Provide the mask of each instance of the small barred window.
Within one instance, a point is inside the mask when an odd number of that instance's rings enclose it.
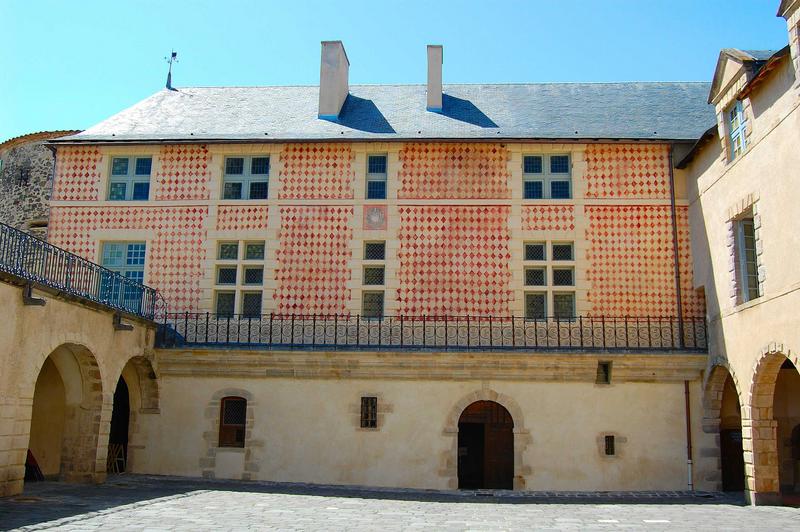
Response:
[[[361,397],[361,407],[360,424],[361,428],[377,428],[377,397]]]

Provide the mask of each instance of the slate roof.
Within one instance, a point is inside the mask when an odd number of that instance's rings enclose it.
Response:
[[[195,142],[321,140],[444,139],[602,139],[695,140],[715,121],[713,108],[705,102],[711,84],[696,82],[625,82],[621,83],[560,83],[444,85],[443,112],[426,112],[426,85],[350,85],[350,93],[337,122],[318,118],[318,86],[260,87],[222,87],[165,89],[81,133],[52,141],[56,143],[75,142],[106,142],[189,141]]]

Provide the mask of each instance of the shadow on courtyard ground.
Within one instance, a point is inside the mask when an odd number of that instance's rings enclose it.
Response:
[[[6,530],[106,510],[125,505],[148,505],[164,498],[175,498],[208,491],[263,493],[295,495],[452,503],[517,504],[705,504],[745,506],[742,494],[698,492],[549,492],[471,491],[451,491],[371,488],[358,487],[195,479],[176,477],[140,475],[114,475],[103,485],[70,484],[58,482],[27,483],[23,495],[0,498],[0,529]]]

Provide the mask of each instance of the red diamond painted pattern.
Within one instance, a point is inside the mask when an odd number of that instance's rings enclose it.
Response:
[[[72,147],[64,146],[57,149],[54,187],[52,195],[52,200],[65,201],[83,201],[99,199],[99,187],[101,176],[100,168],[101,164],[101,155],[98,147]]]
[[[669,154],[667,145],[655,144],[634,145],[630,144],[591,144],[586,147],[585,157],[587,165],[586,176],[586,198],[633,198],[670,199],[669,177]]]
[[[522,224],[523,230],[530,231],[574,231],[575,227],[575,209],[574,205],[538,205],[534,206],[522,206]]]
[[[355,175],[353,167],[353,154],[349,145],[341,144],[286,144],[281,153],[282,172],[279,199],[352,199]]]
[[[399,188],[398,197],[402,199],[505,199],[510,197],[508,186],[509,173],[507,163],[508,153],[505,148],[495,144],[407,143],[399,153],[400,166],[398,172]]]
[[[400,263],[398,296],[399,312],[404,315],[427,316],[462,315],[507,316],[512,301],[508,220],[510,208],[506,206],[410,206],[399,208],[400,221],[398,258]]]
[[[97,261],[98,251],[93,231],[113,229],[146,230],[151,233],[151,241],[145,262],[147,284],[157,289],[164,298],[170,311],[189,311],[198,309],[200,291],[199,284],[202,277],[202,262],[205,257],[203,246],[206,236],[204,221],[207,215],[207,207],[55,207],[51,209],[49,228],[49,239],[51,243],[92,261]]]
[[[160,170],[154,174],[151,180],[154,190],[154,198],[158,200],[179,200],[208,199],[210,195],[210,155],[205,145],[166,145],[161,147],[159,159],[160,165]]]
[[[592,316],[636,316],[667,317],[676,316],[672,229],[669,206],[586,206],[588,225],[586,232],[588,269],[587,276],[591,286],[588,295]],[[691,288],[692,270],[686,207],[678,216],[679,234],[679,249],[682,278],[681,290],[687,316],[701,316],[704,312],[704,302]]]
[[[352,257],[350,246],[352,236],[351,221],[354,216],[353,206],[284,206],[280,208],[281,223],[278,248],[276,255],[278,265],[275,274],[277,285],[274,297],[278,313],[293,314],[346,314],[350,295],[347,283],[351,277],[349,263]]]
[[[269,209],[268,206],[218,206],[216,229],[219,231],[244,230],[263,230],[267,229],[268,214]]]

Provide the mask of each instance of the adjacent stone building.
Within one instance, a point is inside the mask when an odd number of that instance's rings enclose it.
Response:
[[[695,263],[694,284],[707,295],[711,361],[706,376],[706,408],[704,430],[719,437],[719,465],[702,474],[727,489],[746,489],[753,502],[795,501],[800,487],[800,375],[797,370],[800,341],[800,275],[796,264],[800,263],[800,228],[792,214],[800,194],[798,171],[800,167],[800,61],[798,57],[800,1],[783,1],[778,14],[788,21],[789,45],[778,51],[747,51],[727,48],[721,52],[709,97],[717,116],[717,124],[706,132],[680,166],[689,172],[689,214]]]
[[[13,138],[0,144],[0,221],[40,237],[46,237],[46,233],[49,213],[49,202],[52,183],[54,164],[53,152],[46,145],[47,140],[66,135],[74,134],[79,131],[54,131],[34,133]]]

